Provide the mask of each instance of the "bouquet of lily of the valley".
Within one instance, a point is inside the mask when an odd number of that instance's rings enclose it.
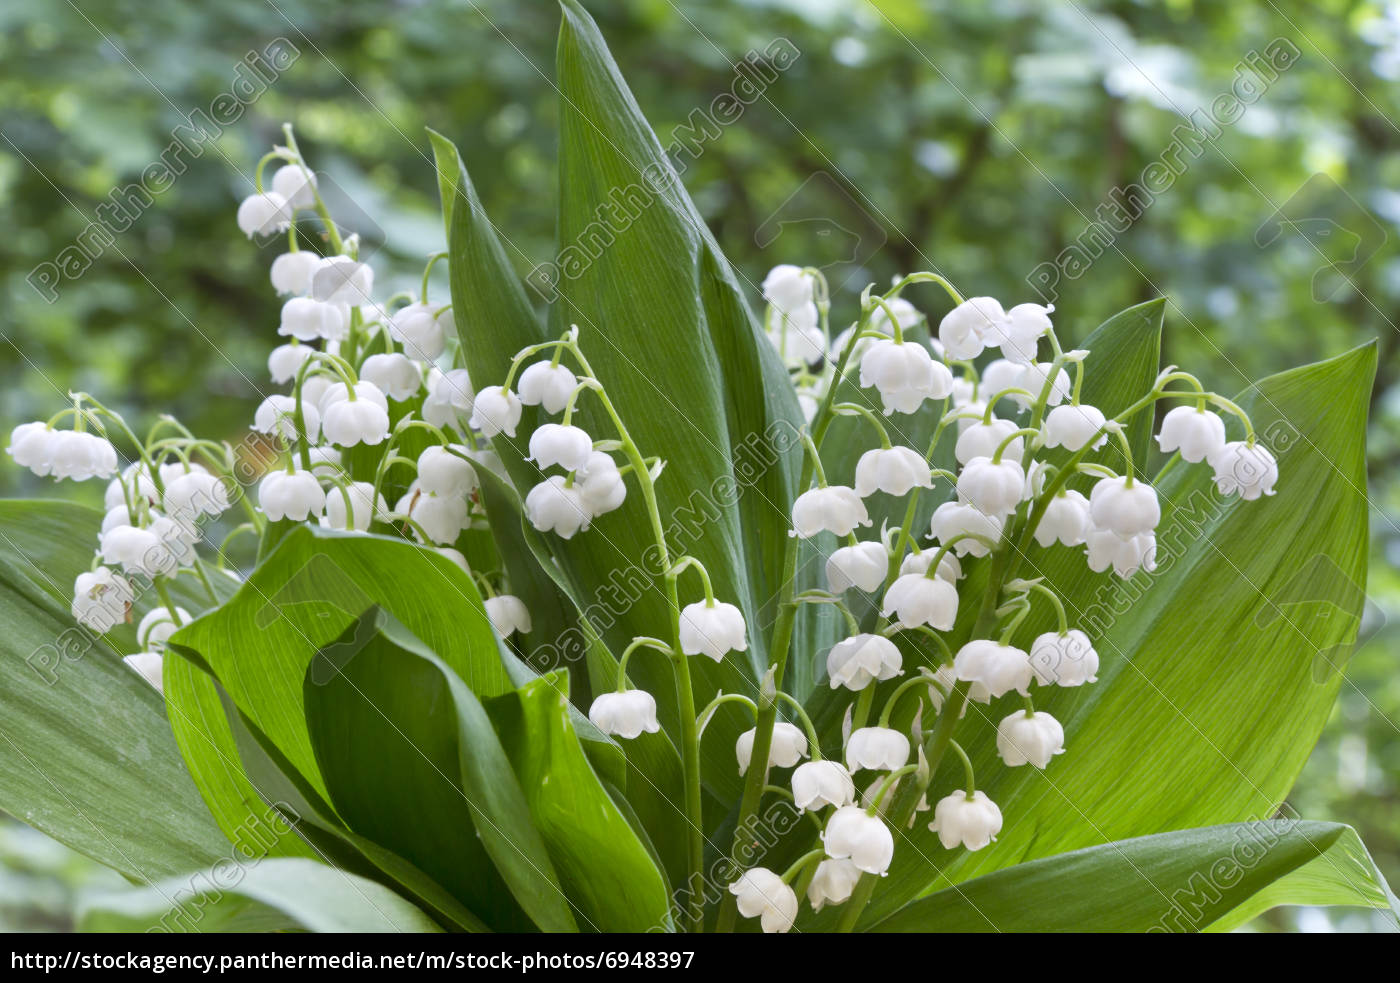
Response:
[[[1395,899],[1349,827],[1302,820],[1279,809],[1333,702],[1358,622],[1367,548],[1363,432],[1374,353],[1364,348],[1221,395],[1184,368],[1158,366],[1163,301],[1127,309],[1091,331],[1040,303],[1004,304],[925,271],[837,300],[820,270],[783,264],[746,290],[705,229],[586,14],[566,1],[559,49],[561,257],[539,278],[553,302],[541,313],[518,277],[510,240],[484,213],[455,147],[432,133],[448,249],[428,259],[419,292],[383,296],[355,235],[336,222],[291,131],[260,163],[236,223],[249,238],[285,238],[269,287],[286,298],[263,397],[241,444],[209,441],[167,415],[139,426],[86,393],[10,434],[12,463],[59,481],[105,480],[105,514],[50,499],[0,506],[5,655],[0,663],[0,806],[138,883],[87,905],[88,928],[541,931],[1222,929],[1286,901],[1389,906]],[[596,250],[598,205],[621,187],[645,203]],[[435,264],[450,268],[450,297],[430,291]],[[1329,605],[1330,618],[1301,617],[1300,604]]]

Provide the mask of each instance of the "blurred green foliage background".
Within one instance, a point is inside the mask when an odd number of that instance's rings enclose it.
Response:
[[[1170,298],[1163,355],[1230,393],[1259,377],[1375,339],[1381,348],[1371,430],[1373,545],[1367,621],[1334,716],[1291,801],[1301,814],[1354,823],[1392,881],[1400,880],[1400,676],[1394,669],[1400,626],[1400,482],[1400,229],[1400,9],[1381,3],[1036,2],[1032,0],[596,0],[589,4],[664,146],[677,137],[685,183],[731,259],[754,284],[776,262],[823,263],[849,313],[861,287],[917,268],[937,268],[968,292],[1017,302],[1040,299],[1028,281],[1069,247],[1100,254],[1057,284],[1057,323],[1076,339],[1117,309],[1163,293]],[[557,6],[548,0],[235,0],[213,5],[170,0],[8,0],[0,10],[0,332],[0,426],[53,413],[71,388],[89,391],[144,422],[168,410],[205,435],[237,440],[260,394],[279,309],[265,273],[282,244],[249,244],[233,221],[256,161],[290,120],[326,188],[355,213],[381,278],[409,283],[443,241],[425,125],[456,139],[522,274],[553,254],[555,92],[551,85]],[[34,288],[32,270],[72,245],[102,203],[160,157],[176,127],[234,87],[241,60],[280,37],[299,56],[80,276],[62,279],[51,299]],[[65,927],[73,894],[100,874],[26,829],[0,826],[0,927]],[[783,38],[801,54],[732,124],[687,145],[687,121],[737,84],[736,63]],[[1105,235],[1100,207],[1168,158],[1181,170],[1129,226]],[[1241,86],[1257,99],[1183,153],[1177,128]],[[1276,911],[1257,927],[1363,928],[1362,915]],[[1271,80],[1250,66],[1289,45],[1297,57]],[[0,468],[0,493],[38,492],[34,479]],[[914,297],[939,317],[943,303],[932,293]]]

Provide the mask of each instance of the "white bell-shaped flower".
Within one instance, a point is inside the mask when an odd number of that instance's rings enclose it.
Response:
[[[426,448],[419,456],[416,463],[419,486],[425,491],[436,495],[466,497],[475,492],[478,486],[477,474],[472,464],[462,456],[449,448],[437,445]]]
[[[899,577],[891,584],[884,597],[881,612],[886,619],[896,615],[898,624],[906,629],[922,625],[943,631],[951,630],[956,619],[958,604],[958,594],[954,585],[938,577],[930,578],[922,574],[907,574]]]
[[[34,421],[20,424],[12,430],[7,451],[17,464],[30,470],[41,478],[49,475],[50,451],[54,437],[59,431],[49,429],[45,421]]]
[[[390,424],[386,400],[383,394],[373,383],[361,380],[354,386],[354,399],[350,398],[343,384],[328,391],[321,401],[322,412],[321,429],[326,440],[343,447],[350,447],[362,444],[374,446],[388,439]]]
[[[1058,685],[1064,687],[1073,687],[1096,681],[1099,664],[1099,657],[1087,635],[1078,629],[1070,629],[1065,633],[1047,632],[1040,635],[1031,643],[1030,656],[1035,679],[1042,685]]]
[[[979,356],[988,344],[998,344],[1004,333],[1007,316],[1001,304],[992,297],[975,297],[966,300],[951,310],[940,322],[938,336],[949,358],[958,361],[968,361]]]
[[[842,807],[854,803],[855,787],[850,774],[839,762],[828,760],[817,760],[801,764],[792,772],[791,781],[794,803],[800,810],[817,811],[829,806]]]
[[[1063,447],[1072,452],[1082,450],[1106,423],[1106,418],[1102,411],[1088,404],[1068,404],[1055,407],[1046,415],[1041,434],[1044,444],[1048,448]],[[1105,433],[1092,443],[1094,449],[1102,448],[1108,441],[1109,434]]]
[[[523,411],[523,406],[515,393],[499,386],[490,386],[484,388],[473,400],[470,426],[489,438],[502,433],[513,439]]]
[[[359,370],[360,379],[375,386],[389,398],[398,401],[406,400],[417,394],[423,384],[423,377],[419,364],[401,352],[373,354],[365,359]]]
[[[1038,401],[1050,377],[1051,363],[1039,363],[1034,362],[1024,365],[1012,385],[1033,395],[1029,396],[1013,393],[1011,397],[1021,410],[1025,411]],[[1071,380],[1064,368],[1060,368],[1049,387],[1046,406],[1053,407],[1065,402],[1071,395]]]
[[[626,499],[626,483],[614,460],[606,452],[595,451],[589,456],[585,472],[576,481],[585,507],[594,517],[618,509]]]
[[[270,521],[278,521],[284,518],[302,522],[313,514],[320,513],[325,505],[325,493],[314,475],[307,471],[299,470],[292,472],[277,470],[267,474],[259,483],[259,503]]]
[[[108,510],[104,515],[99,534],[103,534],[118,526],[132,524],[136,521],[130,509],[124,504],[119,504]]]
[[[143,680],[158,692],[163,694],[163,653],[154,651],[148,651],[122,657],[123,664],[141,676]]]
[[[982,683],[993,698],[998,698],[1013,690],[1028,696],[1033,673],[1028,652],[990,639],[975,639],[965,644],[954,657],[954,672],[960,681]]]
[[[299,250],[281,254],[273,261],[270,271],[270,280],[276,292],[280,295],[304,295],[310,293],[311,279],[322,257],[308,250]]]
[[[842,537],[847,536],[857,528],[871,524],[865,505],[855,490],[847,486],[830,486],[809,490],[800,495],[794,503],[792,513],[794,534],[800,538],[809,538],[824,531],[831,532]]]
[[[347,485],[332,487],[326,494],[324,513],[320,521],[321,526],[333,529],[367,531],[374,520],[385,520],[388,511],[387,504],[382,496],[377,496],[373,484],[368,482],[353,482]]]
[[[775,313],[765,333],[770,342],[789,368],[819,366],[827,354],[827,338],[819,323],[819,313],[814,303],[808,303],[792,311],[779,311]]]
[[[301,386],[301,397],[304,404],[319,408],[321,399],[333,386],[338,384],[336,377],[325,373],[314,373],[306,376],[303,380]]]
[[[1262,445],[1239,441],[1226,443],[1211,461],[1214,471],[1214,478],[1219,492],[1224,495],[1239,494],[1243,499],[1252,501],[1264,496],[1274,496],[1279,473],[1276,458]]]
[[[945,502],[934,511],[930,525],[930,534],[934,541],[942,545],[952,542],[957,536],[969,534],[976,535],[981,539],[964,538],[952,543],[952,551],[960,557],[969,555],[979,557],[988,555],[990,549],[986,542],[997,543],[1000,539],[1005,525],[1002,517],[985,514],[973,505],[960,502]]]
[[[256,193],[247,197],[241,202],[237,211],[237,223],[241,231],[250,239],[256,235],[269,236],[286,231],[292,221],[292,211],[283,195],[270,190],[264,193]]]
[[[910,740],[906,735],[894,729],[882,727],[866,727],[855,730],[850,736],[846,744],[845,758],[848,769],[853,772],[863,769],[882,771],[893,771],[905,765],[908,761],[910,750]]]
[[[1072,490],[1062,490],[1049,501],[1034,534],[1036,540],[1042,547],[1049,547],[1057,540],[1065,546],[1075,546],[1083,544],[1087,536],[1094,528],[1091,520],[1089,500],[1079,492]]]
[[[310,461],[310,470],[319,477],[333,478],[345,473],[340,451],[332,447],[321,446],[310,448],[308,454]]]
[[[880,392],[885,415],[916,412],[926,399],[942,399],[951,394],[953,379],[951,372],[943,363],[934,361],[928,349],[914,341],[897,342],[882,339],[873,342],[863,355],[860,364],[860,382],[862,387],[874,387]]]
[[[48,475],[57,480],[68,478],[80,482],[94,477],[109,478],[118,472],[118,461],[115,449],[108,440],[93,433],[65,430],[50,431],[43,448],[47,457],[43,463]]]
[[[791,767],[799,763],[808,754],[808,743],[806,735],[800,727],[784,721],[775,721],[773,728],[769,754],[768,769]],[[746,774],[750,765],[757,730],[751,728],[740,735],[736,742],[735,752],[740,776]]]
[[[799,267],[789,264],[782,264],[771,269],[763,281],[762,292],[765,301],[782,311],[792,311],[813,301],[814,293],[814,279]]]
[[[1014,422],[994,417],[988,424],[977,420],[960,432],[955,447],[955,457],[959,463],[965,465],[973,459],[979,457],[991,458],[997,450],[1018,428]],[[1018,436],[1008,444],[1002,452],[1002,460],[1023,461],[1024,439]]]
[[[1127,475],[1100,479],[1093,487],[1089,496],[1091,517],[1097,530],[1110,530],[1121,536],[1128,537],[1153,531],[1161,519],[1160,505],[1154,488],[1140,480],[1129,481]]]
[[[871,815],[862,807],[853,805],[840,808],[831,817],[821,838],[828,856],[834,859],[849,859],[858,868],[867,873],[882,875],[887,871],[893,857],[894,841],[890,829],[880,817]]]
[[[294,342],[275,347],[269,355],[267,363],[270,378],[274,383],[281,384],[292,381],[314,350],[310,345]]]
[[[1190,463],[1197,463],[1210,460],[1223,449],[1226,443],[1226,431],[1224,423],[1220,416],[1212,412],[1183,404],[1166,413],[1156,440],[1161,451],[1165,453],[1180,452],[1182,459]]]
[[[73,597],[70,612],[78,623],[100,634],[108,631],[127,620],[129,609],[134,602],[134,590],[128,581],[106,566],[101,566],[78,575],[74,582]]]
[[[991,400],[999,394],[1018,387],[1019,377],[1024,366],[1007,358],[999,358],[991,361],[982,369],[977,396],[983,402]]]
[[[113,528],[99,538],[99,553],[105,564],[120,566],[127,575],[141,575],[151,578],[159,575],[170,576],[178,570],[178,563],[168,547],[157,534],[149,529],[124,525]]]
[[[293,297],[283,304],[278,334],[292,337],[305,342],[321,339],[339,341],[347,339],[349,330],[349,311],[342,305],[320,301],[309,297]]]
[[[742,652],[747,650],[746,625],[743,615],[735,605],[723,602],[700,601],[688,605],[681,611],[679,623],[679,639],[683,655],[706,655],[718,662],[730,651]]]
[[[876,448],[864,452],[858,461],[855,471],[855,491],[863,498],[868,497],[878,491],[897,497],[903,496],[915,487],[928,489],[933,487],[930,468],[920,453],[908,447],[895,446],[888,448]]]
[[[292,209],[309,209],[315,206],[317,180],[314,173],[302,165],[294,163],[283,165],[274,173],[272,181],[272,190],[281,195]]]
[[[819,863],[807,889],[807,898],[814,911],[820,911],[825,904],[841,904],[849,900],[863,872],[850,859],[826,859]]]
[[[970,796],[963,790],[952,793],[937,802],[934,808],[934,818],[927,828],[936,833],[945,849],[952,849],[960,845],[971,851],[977,851],[994,842],[1003,825],[1003,818],[998,806],[981,791],[976,791]]]
[[[170,556],[170,562],[177,568],[193,566],[197,556],[195,548],[200,539],[201,534],[198,525],[193,522],[180,522],[163,515],[154,515],[146,528],[157,537]]]
[[[1092,529],[1085,535],[1085,541],[1088,567],[1095,572],[1103,572],[1111,568],[1118,576],[1127,579],[1143,569],[1150,573],[1155,570],[1156,536],[1150,532],[1126,537],[1105,529]]]
[[[532,620],[527,608],[521,599],[513,595],[501,594],[484,601],[484,609],[495,631],[503,639],[514,633],[528,634],[532,629]]]
[[[460,495],[438,495],[425,491],[416,479],[393,510],[396,514],[409,516],[432,544],[446,545],[454,543],[470,522],[468,499]]]
[[[593,701],[588,717],[604,734],[633,740],[643,733],[657,733],[660,729],[655,700],[650,693],[643,690],[628,690],[601,694]]]
[[[538,427],[531,436],[529,443],[530,455],[525,459],[534,461],[541,470],[557,464],[567,471],[586,471],[588,462],[593,452],[593,439],[587,432],[577,426],[546,423]]]
[[[899,575],[915,575],[926,576],[934,558],[937,554],[938,550],[927,550],[907,555],[901,563]],[[934,576],[955,586],[962,576],[961,564],[953,552],[944,553]]]
[[[1006,320],[1000,324],[996,342],[1006,359],[1023,364],[1033,362],[1036,356],[1039,339],[1050,331],[1052,324],[1049,314],[1054,311],[1054,306],[1030,303],[1013,306],[1007,313]]]
[[[570,539],[578,532],[587,529],[591,520],[591,512],[584,506],[578,484],[569,485],[567,476],[555,475],[536,485],[526,494],[525,507],[527,517],[534,527],[543,532],[554,532],[564,539]]]
[[[370,305],[374,278],[372,266],[347,256],[331,256],[322,259],[313,273],[311,280],[311,296],[317,300],[341,306],[353,307]]]
[[[201,516],[219,516],[231,507],[228,485],[221,479],[201,470],[192,470],[166,483],[163,499],[163,506],[166,514],[183,523],[193,523]]]
[[[289,443],[298,440],[296,420],[296,400],[292,395],[274,394],[265,398],[255,411],[253,429],[258,432],[271,435],[276,434]],[[319,435],[321,426],[320,414],[314,403],[304,397],[302,401],[302,419],[308,441],[315,441]]]
[[[1004,518],[1013,514],[1021,502],[1026,475],[1018,462],[1005,457],[997,463],[986,457],[976,457],[968,462],[958,477],[957,488],[960,499],[984,515]]]
[[[461,430],[461,417],[473,413],[474,394],[468,372],[464,369],[455,369],[444,372],[432,367],[429,372],[426,383],[428,392],[422,407],[423,420],[435,426]]]
[[[1046,768],[1053,756],[1064,752],[1064,732],[1060,723],[1049,714],[1042,711],[1017,711],[1001,721],[997,729],[997,753],[1007,766],[1020,766],[1028,763],[1038,768]]]
[[[795,891],[775,873],[767,868],[755,867],[746,871],[727,888],[736,897],[738,913],[747,918],[759,917],[762,930],[766,933],[784,933],[790,930],[797,916],[799,904]]]
[[[137,641],[142,648],[151,652],[162,652],[168,639],[182,626],[187,624],[194,618],[185,609],[177,607],[173,616],[169,608],[162,605],[148,612],[140,621],[137,628]]]
[[[831,648],[827,657],[827,670],[831,688],[845,687],[853,691],[861,690],[875,681],[883,681],[902,674],[902,657],[898,648],[891,640],[880,635],[862,633],[840,641]]]
[[[874,592],[883,584],[888,571],[889,557],[884,544],[878,541],[869,541],[839,548],[832,553],[826,563],[825,570],[829,591],[839,594],[853,587],[866,592]]]
[[[540,361],[525,368],[521,374],[517,388],[520,401],[527,405],[541,405],[547,413],[557,414],[563,411],[578,385],[578,381],[574,373],[566,366]]]
[[[389,333],[394,340],[402,344],[408,356],[419,361],[433,362],[446,351],[446,332],[444,323],[430,304],[417,302],[409,304],[395,312],[389,320]]]
[[[470,574],[471,568],[464,554],[452,547],[440,546],[435,548],[435,551],[441,555],[447,558],[464,572]]]

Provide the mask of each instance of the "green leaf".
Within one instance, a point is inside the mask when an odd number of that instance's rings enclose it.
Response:
[[[513,688],[477,591],[468,574],[437,552],[387,537],[340,533],[303,524],[283,538],[275,551],[254,571],[232,599],[216,611],[180,629],[169,642],[206,663],[236,703],[323,796],[326,792],[311,750],[303,704],[302,681],[317,650],[339,637],[362,612],[375,604],[389,612],[447,664],[477,694],[488,697]]]
[[[307,722],[318,762],[337,811],[351,829],[395,852],[439,882],[495,928],[521,930],[533,923],[545,931],[571,931],[577,929],[544,843],[531,820],[531,810],[487,715],[474,695],[441,660],[408,633],[381,620],[378,609],[371,609],[310,664],[305,681]]]
[[[1067,752],[1043,771],[1004,768],[994,756],[994,726],[1011,708],[972,705],[958,739],[972,751],[981,787],[1001,806],[1007,825],[997,844],[985,851],[949,855],[918,822],[872,901],[871,918],[879,918],[929,888],[962,881],[1001,867],[1090,845],[1163,831],[1272,816],[1314,745],[1341,683],[1340,669],[1358,629],[1366,572],[1365,424],[1376,351],[1367,346],[1334,359],[1269,377],[1238,398],[1281,467],[1277,495],[1249,503],[1216,494],[1209,467],[1170,462],[1155,483],[1163,503],[1156,573],[1124,582],[1086,572],[1079,551],[1033,549],[1019,574],[1044,577],[1065,599],[1071,623],[1088,632],[1103,661],[1097,683],[1073,689],[1037,689],[1035,702],[1065,724]],[[930,791],[930,801],[962,780],[948,764]],[[1041,610],[1017,635],[1025,641],[1054,624]]]
[[[1279,820],[1176,831],[1099,845],[997,871],[915,901],[870,927],[875,932],[1195,932],[1227,918],[1247,917],[1296,895],[1277,891],[1345,838],[1356,839],[1349,827],[1331,823]],[[1379,892],[1385,883],[1370,881],[1368,887]]]
[[[293,929],[327,933],[440,932],[434,922],[409,902],[378,883],[307,859],[266,859],[243,866],[226,866],[169,879],[147,887],[94,898],[83,905],[78,918],[81,932],[123,932],[162,931],[194,932]]]
[[[568,718],[567,673],[548,675],[512,693],[487,701],[486,708],[507,749],[530,804],[530,811],[546,843],[571,901],[575,904],[584,927],[603,932],[641,932],[671,927],[670,898],[666,882],[644,842],[639,838],[591,768]]]
[[[136,881],[151,881],[228,857],[230,848],[184,767],[159,694],[123,663],[108,644],[74,622],[69,609],[74,578],[89,568],[101,518],[100,512],[63,502],[0,501],[0,630],[4,637],[0,673],[0,809]],[[126,653],[137,650],[130,628],[112,633]]]

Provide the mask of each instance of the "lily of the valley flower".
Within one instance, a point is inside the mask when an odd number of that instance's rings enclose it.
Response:
[[[1025,473],[1017,461],[1005,458],[997,463],[986,457],[975,457],[968,462],[956,480],[959,498],[985,516],[1003,518],[1014,513],[1021,501],[1025,483]]]
[[[845,753],[847,767],[852,772],[864,769],[883,771],[893,771],[907,764],[910,752],[910,740],[906,735],[894,729],[883,727],[864,727],[854,731],[848,740]]]
[[[150,529],[127,525],[120,525],[101,535],[99,539],[99,552],[105,564],[120,566],[126,574],[134,576],[139,574],[149,578],[161,575],[168,576],[176,572],[178,564],[174,555],[158,534]]]
[[[977,557],[985,556],[991,551],[986,542],[996,543],[1002,536],[1005,521],[999,516],[986,514],[973,505],[960,502],[944,502],[933,512],[930,524],[930,537],[942,546],[952,542],[952,551],[959,557],[971,555]],[[981,538],[964,538],[953,542],[955,537],[971,534]]]
[[[879,490],[895,497],[903,496],[915,487],[932,488],[932,481],[930,469],[923,456],[911,448],[897,446],[883,449],[878,448],[864,452],[858,462],[855,471],[855,492],[864,499]]]
[[[1042,711],[1017,711],[1004,719],[998,726],[996,743],[998,754],[1007,766],[1020,766],[1028,763],[1038,768],[1046,768],[1053,756],[1064,752],[1064,731],[1059,722],[1049,714]]]
[[[443,545],[454,543],[470,522],[468,500],[460,495],[437,495],[422,488],[416,479],[395,506],[394,512],[411,518],[431,543]]]
[[[367,531],[373,519],[384,519],[388,507],[382,496],[376,496],[374,485],[368,482],[353,482],[344,488],[332,487],[327,493],[321,525],[331,529]]]
[[[311,276],[311,296],[317,300],[337,305],[352,307],[370,305],[374,278],[372,267],[347,256],[332,256],[321,259]]]
[[[289,443],[298,439],[296,424],[296,400],[290,395],[274,394],[265,398],[255,411],[253,426],[255,431],[270,435],[276,434]],[[312,402],[304,398],[302,402],[302,419],[308,440],[315,440],[320,432],[321,423],[319,410]]]
[[[325,504],[325,493],[314,475],[299,469],[293,472],[278,470],[268,473],[259,483],[259,503],[269,520],[278,521],[285,518],[303,522],[309,516],[320,512]]]
[[[151,686],[159,693],[163,693],[163,656],[161,652],[149,651],[122,657],[123,663],[141,676],[143,680]]]
[[[589,719],[605,734],[633,740],[643,733],[656,733],[660,730],[655,700],[650,693],[643,690],[627,690],[619,692],[604,693],[596,698],[589,710]]]
[[[1038,400],[1050,377],[1051,363],[1030,362],[1023,366],[1013,383],[1014,387],[1033,394],[1033,398],[1014,392],[1010,397],[1023,411],[1028,409]],[[1071,382],[1068,374],[1062,367],[1056,374],[1047,396],[1046,405],[1052,407],[1064,402],[1069,398],[1071,391]]]
[[[827,855],[834,859],[849,859],[858,868],[867,873],[882,875],[887,871],[893,857],[894,841],[890,829],[881,818],[869,814],[860,806],[850,805],[838,809],[828,821],[822,839]]]
[[[837,549],[828,558],[825,568],[829,591],[840,594],[854,586],[865,592],[873,592],[882,585],[888,571],[889,557],[884,544],[875,540]]]
[[[585,470],[577,480],[583,505],[593,517],[617,510],[626,499],[626,484],[615,461],[606,452],[594,451],[588,458]]]
[[[96,434],[69,430],[49,430],[45,423],[36,421],[19,425],[12,432],[8,451],[17,463],[28,468],[38,476],[83,481],[93,477],[109,478],[118,471],[117,453],[110,442]]]
[[[930,578],[921,574],[906,574],[897,578],[884,595],[881,613],[886,619],[896,614],[899,625],[908,628],[924,625],[942,631],[951,630],[956,619],[958,604],[957,590],[951,583],[938,577]]]
[[[862,387],[874,387],[880,392],[885,416],[896,412],[909,414],[917,411],[925,399],[942,399],[951,394],[953,377],[946,365],[934,361],[928,349],[916,342],[898,342],[883,339],[873,342],[863,355],[860,365],[860,382]]]
[[[1226,444],[1226,432],[1224,422],[1217,414],[1191,406],[1178,406],[1166,413],[1156,439],[1160,449],[1165,453],[1180,452],[1182,459],[1191,463],[1211,460]]]
[[[418,363],[406,355],[396,352],[371,355],[365,359],[359,370],[359,375],[361,379],[374,385],[391,399],[398,401],[406,400],[415,395],[423,385],[422,373]]]
[[[899,572],[901,576],[915,574],[925,577],[938,550],[926,550],[919,553],[909,553],[901,563]],[[961,563],[951,551],[942,555],[935,577],[956,585],[962,576]]]
[[[320,301],[309,297],[300,296],[291,298],[282,307],[278,335],[293,337],[304,342],[322,339],[333,341],[344,340],[349,334],[349,311],[342,305]]]
[[[557,414],[563,411],[578,384],[577,379],[573,372],[564,365],[553,365],[548,361],[539,361],[525,368],[520,377],[518,385],[519,400],[526,405],[541,405],[549,414]]]
[[[736,897],[738,913],[747,918],[759,917],[762,930],[766,933],[785,933],[791,929],[798,912],[799,904],[795,891],[774,872],[766,868],[756,867],[745,871],[738,879],[729,885],[729,891]]]
[[[1003,818],[998,806],[981,791],[976,791],[970,796],[964,791],[956,791],[935,803],[933,821],[928,825],[929,831],[937,833],[944,849],[952,849],[960,845],[971,851],[977,851],[994,842],[1003,825]]]
[[[305,249],[281,254],[273,261],[270,271],[270,280],[277,294],[303,295],[309,293],[312,276],[320,261],[320,255]]]
[[[191,614],[182,608],[177,607],[175,615],[163,605],[151,610],[142,618],[137,627],[137,642],[143,649],[153,652],[160,652],[164,650],[166,642],[179,628],[192,620]]]
[[[431,304],[416,302],[409,304],[395,312],[389,320],[389,332],[391,337],[402,344],[408,356],[419,361],[431,362],[441,356],[446,348],[446,335],[444,319],[439,316]]]
[[[1002,306],[996,299],[989,297],[975,297],[964,301],[944,316],[939,326],[938,336],[949,358],[960,361],[967,361],[978,357],[989,344],[999,343],[1004,331],[1007,316]]]
[[[774,723],[769,752],[768,768],[784,768],[798,764],[808,753],[807,737],[800,727],[784,721],[778,721]],[[736,742],[735,751],[740,776],[745,775],[750,765],[757,730],[751,728],[740,735]]]
[[[1028,653],[1018,648],[988,639],[975,639],[965,644],[955,656],[954,670],[959,680],[983,684],[994,699],[1014,690],[1028,696],[1033,673]]]
[[[108,567],[101,566],[78,575],[74,584],[71,614],[81,624],[101,634],[126,621],[130,606],[134,601],[134,591],[129,582]]]
[[[993,417],[990,422],[984,423],[979,420],[960,431],[955,447],[955,456],[958,462],[965,465],[976,457],[992,458],[998,447],[1018,429],[1014,422]],[[1016,437],[1002,450],[1002,460],[1023,461],[1024,438]]]
[[[435,426],[461,430],[460,416],[473,413],[474,396],[468,372],[464,369],[454,369],[443,373],[435,368],[428,372],[427,385],[428,393],[422,407],[423,420]],[[509,436],[514,436],[513,425]]]
[[[282,196],[291,209],[308,209],[314,206],[317,181],[314,173],[299,163],[290,163],[282,166],[274,173],[271,186],[273,191]]]
[[[1015,306],[1008,311],[1004,320],[996,328],[996,344],[1008,360],[1022,364],[1033,363],[1037,352],[1039,339],[1051,330],[1052,324],[1049,314],[1054,311],[1053,305],[1043,305],[1032,303],[1024,303]]]
[[[863,872],[849,859],[829,859],[819,863],[807,890],[807,897],[814,911],[820,911],[825,904],[840,904],[849,900]]]
[[[1117,575],[1125,579],[1144,569],[1150,573],[1155,570],[1155,555],[1156,545],[1155,534],[1148,532],[1130,536],[1122,536],[1112,530],[1092,529],[1085,536],[1087,564],[1095,572],[1103,572],[1112,568]]]
[[[1269,451],[1260,445],[1239,441],[1226,443],[1211,460],[1217,487],[1221,494],[1228,495],[1238,493],[1243,499],[1253,501],[1261,497],[1275,494],[1274,487],[1278,479],[1278,468],[1276,460]]]
[[[1096,681],[1099,664],[1099,657],[1087,635],[1078,629],[1071,629],[1064,633],[1047,632],[1040,635],[1033,641],[1030,651],[1031,664],[1037,681],[1042,685],[1058,685],[1064,687],[1073,687]]]
[[[483,389],[473,400],[470,425],[488,438],[503,433],[513,438],[523,411],[522,403],[514,392],[499,386],[491,386]]]
[[[293,379],[315,349],[310,345],[294,342],[275,347],[270,354],[267,363],[270,377],[274,383],[283,384]]]
[[[1155,488],[1141,481],[1133,481],[1130,485],[1126,476],[1101,479],[1094,484],[1089,497],[1091,518],[1098,530],[1110,530],[1122,537],[1129,537],[1152,532],[1162,517]]]
[[[831,486],[809,490],[798,496],[793,506],[792,514],[794,534],[800,538],[809,538],[825,531],[845,537],[859,527],[871,524],[865,505],[855,490],[847,486]]]
[[[683,655],[706,655],[718,662],[730,651],[747,651],[746,624],[742,614],[735,605],[723,602],[700,601],[687,605],[680,613],[679,638]]]
[[[586,530],[591,520],[591,513],[583,503],[580,487],[577,482],[570,487],[566,476],[554,475],[533,487],[526,495],[525,508],[527,518],[536,529],[545,532],[554,532],[564,539],[570,539],[581,530]]]
[[[185,522],[192,522],[200,515],[217,516],[228,510],[231,505],[227,486],[224,481],[201,469],[182,474],[166,483],[163,499],[164,510],[167,514]]]
[[[283,195],[271,190],[264,193],[250,195],[240,203],[236,217],[239,228],[250,239],[256,235],[267,236],[285,232],[291,223],[292,211]]]
[[[347,383],[334,384],[320,399],[322,433],[327,441],[345,447],[379,444],[388,438],[390,424],[386,397],[373,383],[363,380],[354,384],[353,399]]]
[[[526,606],[520,598],[509,594],[501,594],[484,601],[485,611],[495,631],[503,639],[514,633],[528,634],[532,628],[532,619]]]
[[[1079,492],[1072,490],[1062,490],[1048,502],[1033,536],[1042,547],[1050,547],[1056,540],[1066,546],[1076,546],[1084,543],[1087,535],[1093,530],[1089,500]]]
[[[819,760],[802,763],[792,773],[791,784],[795,806],[801,810],[818,811],[828,806],[842,807],[854,803],[855,787],[849,772],[838,762],[827,760]]]
[[[897,646],[885,636],[871,634],[859,634],[834,644],[827,657],[827,669],[831,688],[845,687],[853,691],[861,690],[873,682],[886,680],[902,674],[902,658]]]
[[[567,471],[586,471],[590,456],[593,452],[593,439],[587,432],[577,426],[546,423],[534,430],[529,442],[530,454],[527,460],[533,460],[541,470],[557,464]]]
[[[466,497],[475,492],[478,486],[476,471],[470,462],[449,448],[437,445],[426,448],[419,456],[416,463],[419,486],[425,491],[436,495]]]
[[[814,293],[814,282],[812,277],[808,275],[798,266],[787,264],[782,264],[771,269],[762,283],[762,293],[765,300],[781,311],[793,311],[813,301]]]
[[[1063,447],[1070,451],[1080,451],[1106,423],[1106,417],[1102,411],[1088,404],[1067,404],[1054,407],[1046,416],[1042,430],[1042,437],[1047,448]],[[1109,438],[1105,432],[1093,444],[1094,449],[1102,448]]]

